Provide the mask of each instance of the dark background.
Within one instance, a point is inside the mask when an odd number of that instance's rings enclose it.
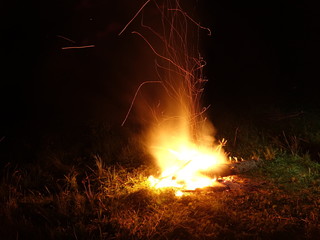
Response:
[[[317,86],[319,77],[318,68],[319,39],[318,30],[319,16],[316,11],[317,8],[315,2],[307,1],[280,1],[213,1],[210,8],[203,7],[205,19],[212,24],[213,32],[213,39],[208,42],[207,58],[209,62],[208,73],[212,80],[208,87],[216,93],[226,92],[231,104],[244,103],[249,105],[256,104],[303,108],[310,106],[318,107],[319,101]]]
[[[133,23],[122,36],[117,35],[145,1],[110,1],[106,0],[58,1],[13,1],[3,3],[1,17],[1,55],[2,59],[1,90],[1,137],[37,136],[59,131],[63,134],[64,130],[87,124],[90,121],[105,121],[112,125],[120,126],[137,86],[144,81],[153,80],[153,66],[148,59],[154,58],[150,50],[143,41],[130,33],[139,26],[139,21]],[[211,112],[215,118],[219,118],[219,114],[225,111],[250,114],[262,109],[281,108],[290,111],[304,111],[310,108],[319,108],[319,102],[317,85],[319,80],[318,63],[319,36],[317,32],[319,20],[315,4],[307,1],[232,1],[198,0],[191,7],[191,12],[201,23],[212,30],[212,36],[203,35],[201,50],[208,64],[205,69],[205,74],[209,81],[205,87],[204,104],[211,104]],[[88,45],[94,44],[95,48],[65,50],[61,47]]]

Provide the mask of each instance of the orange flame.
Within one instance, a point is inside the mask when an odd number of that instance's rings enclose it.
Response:
[[[161,4],[156,1],[152,2],[159,15],[144,16],[141,20],[142,32],[135,31],[131,32],[142,38],[156,57],[156,71],[159,81],[147,81],[142,83],[138,89],[132,102],[130,108],[122,125],[124,124],[130,112],[139,90],[146,83],[159,83],[166,96],[162,96],[159,100],[161,107],[158,112],[154,112],[154,120],[146,140],[149,150],[156,160],[161,170],[160,177],[149,176],[149,182],[154,188],[171,187],[179,188],[175,195],[182,195],[184,190],[193,190],[215,184],[215,179],[210,172],[218,173],[220,166],[228,162],[221,145],[215,142],[213,128],[203,116],[207,108],[200,108],[200,100],[204,89],[203,85],[207,81],[202,75],[202,70],[206,63],[200,55],[198,51],[199,30],[204,30],[211,34],[210,29],[204,27],[195,21],[183,10],[179,0],[162,0]],[[150,7],[151,1],[147,0],[119,34],[120,35],[141,12],[146,6]],[[160,22],[156,21],[155,16],[160,16]],[[151,25],[146,24],[148,18]],[[147,111],[144,107],[143,114]],[[160,31],[155,31],[160,27]]]
[[[153,134],[150,135],[149,141],[153,143],[149,148],[156,160],[161,170],[161,175],[158,177],[150,176],[149,181],[151,186],[157,188],[171,187],[179,189],[176,193],[178,195],[182,195],[181,190],[193,190],[205,187],[216,185],[216,177],[211,176],[219,173],[219,168],[223,165],[227,163],[227,159],[222,147],[225,142],[221,142],[219,145],[214,143],[214,138],[210,135],[205,134],[205,132],[211,133],[208,126],[204,129],[207,129],[200,135],[201,137],[196,145],[189,134],[187,127],[179,129],[179,125],[175,125],[170,127],[161,126],[155,130],[153,128]],[[215,174],[207,174],[211,172]]]

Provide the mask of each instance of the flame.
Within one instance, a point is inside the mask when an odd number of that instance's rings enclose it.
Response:
[[[208,125],[207,126],[200,136],[200,140],[195,143],[190,136],[188,129],[183,123],[181,128],[179,125],[174,124],[172,125],[162,126],[155,130],[149,141],[155,143],[149,147],[150,151],[155,158],[161,170],[161,174],[157,177],[153,176],[149,176],[149,182],[152,187],[157,188],[177,188],[176,196],[182,196],[184,190],[194,190],[218,184],[216,181],[216,177],[212,177],[212,174],[207,174],[211,172],[218,173],[221,166],[227,163],[227,159],[222,147],[225,142],[223,141],[219,144],[215,144],[214,139],[211,135],[204,134],[205,131],[210,133]]]
[[[227,159],[222,148],[224,143],[217,144],[214,138],[214,129],[204,116],[207,107],[201,108],[201,98],[206,80],[203,75],[203,69],[206,64],[198,50],[199,40],[199,31],[204,30],[210,35],[210,29],[203,27],[189,16],[183,9],[179,0],[166,0],[158,4],[156,0],[153,5],[159,14],[154,12],[150,15],[146,14],[141,21],[142,31],[132,31],[144,41],[153,53],[155,57],[156,76],[160,80],[144,81],[137,90],[123,124],[126,120],[141,88],[148,83],[156,83],[161,87],[151,92],[152,96],[141,103],[138,108],[141,113],[142,119],[146,119],[146,123],[151,125],[145,142],[161,170],[160,176],[149,176],[150,185],[156,188],[172,187],[177,188],[176,196],[182,196],[184,190],[193,190],[217,184],[214,175],[218,174],[222,164],[227,164]],[[120,33],[121,34],[146,6],[151,1],[147,0]],[[160,93],[157,107],[148,104],[158,98],[156,93]],[[152,118],[148,119],[148,108]],[[156,21],[156,16],[160,17],[160,21]]]

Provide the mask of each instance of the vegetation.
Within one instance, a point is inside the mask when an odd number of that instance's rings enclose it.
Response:
[[[78,139],[69,150],[58,144],[40,151],[33,161],[17,163],[11,160],[6,162],[1,174],[0,193],[0,239],[317,239],[320,233],[320,177],[319,148],[320,144],[319,117],[316,113],[305,113],[300,115],[280,120],[271,120],[265,123],[233,121],[229,123],[229,127],[221,126],[219,134],[230,140],[226,148],[230,155],[256,162],[256,167],[236,175],[227,190],[219,191],[203,191],[191,192],[181,197],[176,197],[172,189],[156,190],[149,187],[147,178],[157,170],[148,154],[139,144],[136,137],[128,138],[111,128],[96,124],[90,128],[88,136],[91,144],[85,150]]]

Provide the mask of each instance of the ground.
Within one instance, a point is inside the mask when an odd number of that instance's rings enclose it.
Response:
[[[237,120],[228,122],[229,127],[219,131],[218,138],[222,135],[229,139],[226,150],[236,167],[227,179],[223,187],[185,193],[183,197],[176,197],[173,189],[155,190],[148,185],[148,176],[157,173],[157,167],[150,156],[140,144],[135,134],[128,137],[127,131],[117,129],[104,125],[95,124],[86,131],[86,149],[81,138],[71,143],[62,142],[60,137],[51,138],[32,155],[34,158],[27,161],[21,161],[24,157],[30,155],[30,149],[16,145],[20,154],[4,154],[7,160],[2,168],[0,189],[1,205],[1,239],[192,239],[316,239],[320,232],[319,198],[320,188],[319,140],[318,123],[319,116],[317,111],[295,114],[277,111],[277,119],[261,121]],[[5,137],[1,142],[1,146],[8,146]]]

